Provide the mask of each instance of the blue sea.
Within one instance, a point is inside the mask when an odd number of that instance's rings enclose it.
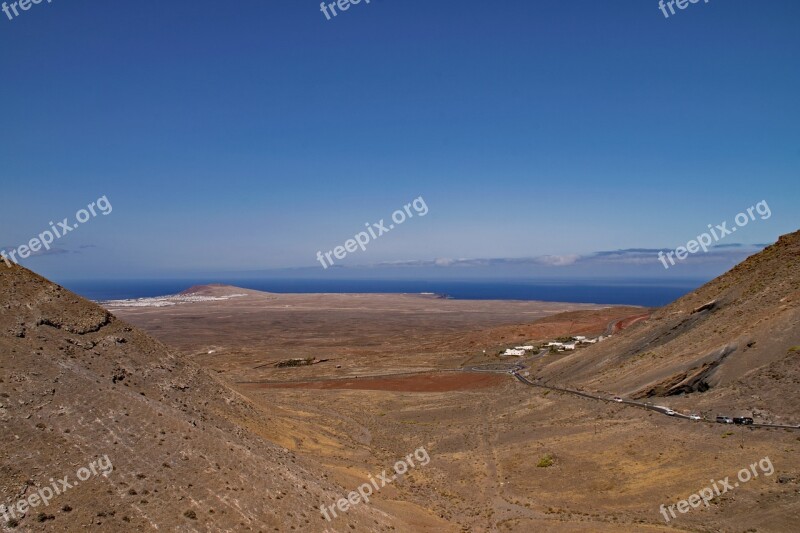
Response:
[[[662,306],[671,302],[702,285],[707,280],[651,280],[615,281],[534,280],[530,281],[514,280],[481,281],[413,280],[272,279],[241,279],[229,280],[214,279],[125,280],[65,281],[62,285],[86,298],[97,301],[117,299],[129,299],[176,294],[192,286],[213,283],[223,283],[256,290],[278,293],[433,293],[455,299],[468,299],[537,300],[558,302],[637,305],[651,307]]]

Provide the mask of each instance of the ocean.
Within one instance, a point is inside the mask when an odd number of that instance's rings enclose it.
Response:
[[[626,281],[504,280],[489,281],[403,280],[283,279],[169,279],[165,280],[130,280],[64,281],[62,285],[86,298],[97,301],[161,296],[179,293],[191,286],[213,283],[223,283],[256,290],[279,293],[433,293],[456,299],[469,299],[536,300],[577,303],[621,304],[657,307],[671,302],[702,285],[707,280],[636,280]]]

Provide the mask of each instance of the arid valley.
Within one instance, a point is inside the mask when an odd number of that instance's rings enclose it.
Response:
[[[426,295],[284,295],[224,286],[195,287],[171,297],[105,303],[108,312],[21,268],[0,269],[5,304],[2,310],[2,397],[4,493],[25,495],[50,472],[68,472],[92,456],[113,460],[113,473],[61,493],[58,513],[16,517],[5,526],[23,524],[26,530],[70,531],[82,522],[115,530],[162,528],[190,531],[791,531],[800,511],[800,428],[798,424],[798,256],[800,233],[794,233],[688,296],[662,309],[507,301],[458,301]],[[732,486],[680,512],[682,500],[724,480]],[[754,425],[716,423],[718,414],[754,417]],[[576,337],[592,343],[564,351],[551,344]],[[520,344],[529,349],[521,357],[499,355]]]

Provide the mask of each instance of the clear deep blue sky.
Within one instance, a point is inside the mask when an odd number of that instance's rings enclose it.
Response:
[[[314,0],[119,2],[47,0],[10,21],[0,12],[0,75],[3,99],[0,108],[0,248],[17,246],[105,194],[114,210],[86,224],[57,242],[59,253],[31,258],[21,263],[51,278],[178,276],[189,273],[317,266],[315,252],[329,250],[418,196],[423,196],[430,210],[426,217],[413,219],[341,262],[346,265],[448,258],[505,258],[579,254],[630,248],[673,248],[763,199],[768,201],[773,217],[744,227],[726,242],[768,243],[800,226],[800,1],[716,0],[695,4],[665,20],[655,0],[511,0],[497,3],[469,0],[371,0],[327,22]]]

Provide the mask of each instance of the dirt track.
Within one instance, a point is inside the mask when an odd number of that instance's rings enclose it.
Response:
[[[270,389],[286,389],[349,390],[367,390],[405,392],[445,392],[481,389],[495,386],[507,380],[506,376],[494,374],[479,374],[460,372],[450,372],[446,373],[428,373],[398,377],[330,380],[313,382],[247,384],[247,388]]]

